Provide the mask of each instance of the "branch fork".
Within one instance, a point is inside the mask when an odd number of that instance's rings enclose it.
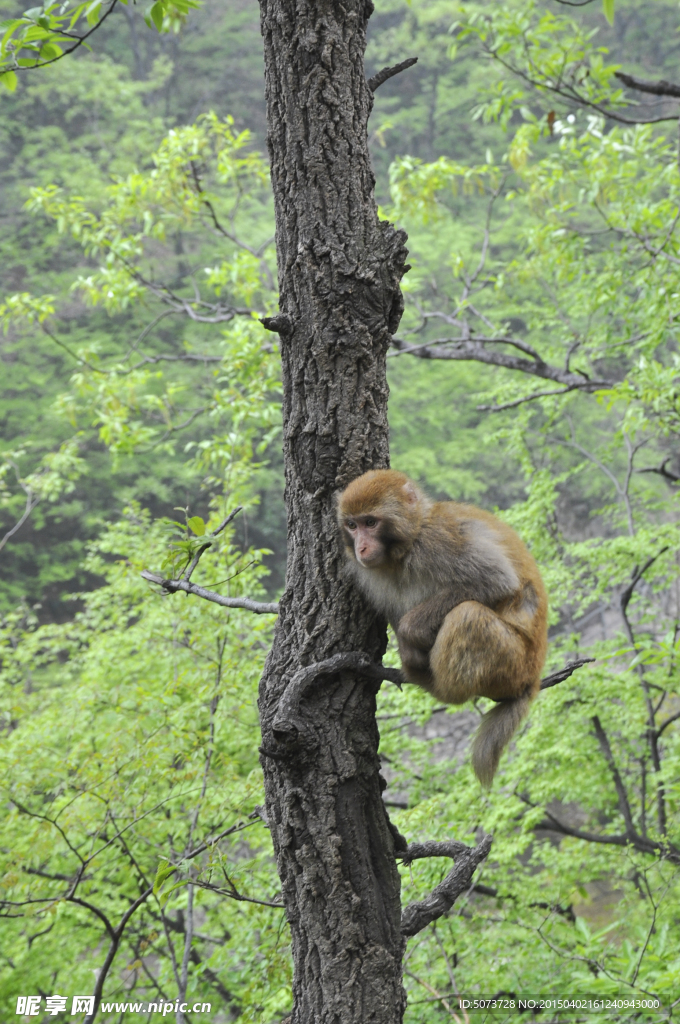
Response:
[[[352,671],[376,682],[391,681],[400,688],[404,679],[402,671],[373,662],[362,652],[341,652],[322,661],[299,669],[293,677],[283,693],[272,727],[275,738],[280,741],[293,738],[305,730],[299,713],[302,698],[320,677],[334,675],[342,671]]]
[[[279,606],[277,602],[261,602],[245,597],[225,597],[216,592],[205,588],[191,582],[191,576],[196,568],[202,556],[212,545],[214,540],[237,515],[243,509],[239,506],[231,512],[208,538],[204,543],[200,545],[181,577],[174,579],[168,579],[159,574],[144,569],[141,574],[142,578],[161,587],[166,594],[180,592],[194,595],[227,608],[241,608],[259,614],[278,614]]]
[[[492,835],[486,835],[476,847],[469,847],[458,841],[430,841],[410,844],[404,852],[397,856],[407,864],[417,859],[446,856],[455,859],[455,865],[429,895],[422,900],[411,903],[403,910],[401,920],[401,932],[406,938],[415,935],[434,921],[448,913],[458,897],[472,888],[472,877],[477,867],[488,857],[493,839]]]

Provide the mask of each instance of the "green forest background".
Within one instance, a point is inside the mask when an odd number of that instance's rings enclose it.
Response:
[[[194,579],[226,595],[276,598],[284,585],[285,549],[278,342],[258,321],[277,309],[272,203],[268,179],[261,38],[256,0],[207,0],[185,18],[150,27],[141,8],[121,5],[80,52],[0,87],[0,658],[0,1004],[3,1019],[15,1019],[18,996],[87,995],[112,949],[100,1018],[120,1022],[140,1018],[117,1002],[186,999],[212,1003],[211,1021],[279,1022],[291,1009],[289,940],[264,815],[255,696],[274,618],[161,594],[140,577],[141,570],[176,572],[231,509],[245,507],[203,559]],[[389,362],[392,462],[437,496],[468,500],[500,513],[523,535],[541,566],[551,598],[551,668],[579,655],[597,659],[540,696],[488,794],[474,780],[464,750],[480,708],[441,708],[415,689],[379,693],[381,747],[391,816],[408,841],[495,834],[492,856],[452,912],[408,943],[405,970],[409,1024],[455,1019],[458,993],[638,1000],[635,1020],[672,1020],[680,1005],[680,588],[678,570],[680,232],[677,99],[627,90],[616,72],[679,83],[680,11],[670,0],[600,2],[380,0],[370,23],[366,74],[416,55],[419,63],[379,88],[369,129],[381,214],[408,230],[411,269],[404,281],[406,311]],[[403,870],[404,902],[430,889],[449,867],[435,859]],[[630,1010],[573,1011],[573,1020],[629,1020]],[[24,7],[0,0],[3,18],[16,18]]]

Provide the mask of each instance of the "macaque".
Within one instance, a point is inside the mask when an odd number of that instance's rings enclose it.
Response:
[[[473,744],[472,767],[483,786],[490,787],[503,751],[538,692],[547,646],[547,596],[536,563],[515,531],[491,514],[467,504],[431,501],[405,474],[391,470],[372,470],[350,483],[338,499],[338,520],[354,580],[375,610],[383,614],[395,631],[405,677],[445,703],[457,705],[477,697],[488,697],[499,703],[483,716]]]

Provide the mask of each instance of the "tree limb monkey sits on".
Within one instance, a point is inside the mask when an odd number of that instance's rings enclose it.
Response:
[[[432,501],[404,474],[391,470],[373,470],[353,481],[338,498],[338,519],[354,579],[375,609],[385,615],[396,632],[404,675],[446,704],[459,704],[482,695],[499,703],[483,717],[473,745],[472,762],[476,775],[485,787],[491,785],[501,754],[538,692],[547,645],[547,596],[538,568],[523,542],[511,528],[491,514],[464,503]]]

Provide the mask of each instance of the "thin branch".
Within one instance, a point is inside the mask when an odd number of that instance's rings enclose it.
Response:
[[[671,716],[664,722],[661,725],[656,732],[657,737],[660,737],[667,727],[676,721],[680,719],[680,711]]]
[[[36,496],[30,487],[23,484],[17,473],[19,485],[26,495],[26,502],[23,514],[11,529],[4,535],[0,541],[0,551],[5,545],[27,520],[39,502],[41,496]]]
[[[666,545],[654,555],[650,557],[640,569],[635,569],[630,583],[622,593],[620,597],[620,607],[623,615],[625,613],[635,588],[642,578],[647,570],[652,566],[657,559],[669,549],[669,545]],[[630,636],[631,642],[634,637]]]
[[[236,236],[227,231],[221,223],[211,201],[207,198],[207,194],[203,188],[200,173],[195,161],[191,160],[190,163],[191,170],[197,195],[203,205],[207,208],[216,231],[223,236],[258,259],[262,259],[262,254],[273,239],[268,239],[264,246],[260,246],[258,250],[252,248],[242,241]]]
[[[659,467],[649,467],[637,470],[638,474],[647,473],[653,473],[661,475],[665,479],[672,483],[676,483],[680,482],[680,476],[668,470],[666,467],[672,456],[668,456]]]
[[[368,79],[367,84],[369,90],[373,93],[383,84],[392,77],[413,66],[418,62],[418,57],[409,58],[393,66],[384,68],[375,75]]]
[[[191,883],[187,887],[188,891],[184,950],[180,970],[180,982],[178,992],[178,997],[181,1004],[185,999],[188,981],[188,969],[193,940],[194,926],[194,887]],[[183,1011],[178,1009],[176,1014],[177,1024],[186,1024],[187,1019]]]
[[[634,826],[629,800],[622,777],[616,764],[607,735],[598,716],[594,715],[592,721],[598,743],[612,776],[617,794],[619,809],[624,820],[626,828],[626,834],[633,841],[640,839]]]
[[[632,846],[642,852],[649,854],[655,853],[664,855],[673,863],[680,864],[680,854],[657,842],[637,837],[637,841],[626,835],[604,835],[569,826],[555,817],[553,813],[544,810],[547,820],[538,823],[533,827],[538,831],[553,831],[563,835],[600,845]],[[520,795],[516,795],[531,807],[536,806]]]
[[[133,352],[137,351],[139,346],[144,339],[160,321],[169,316],[177,315],[177,311],[171,310],[164,310],[153,319],[142,331],[133,345],[131,345],[126,356],[128,359],[132,354]]]
[[[591,657],[585,657],[569,662],[564,668],[553,673],[547,676],[542,679],[540,689],[543,690],[554,686],[566,680],[577,670],[585,665],[596,661],[596,659]]]
[[[197,879],[192,883],[196,886],[205,890],[221,895],[226,896],[238,902],[245,902],[277,909],[284,909],[284,902],[277,902],[262,900],[256,898],[243,895],[234,888],[226,888],[214,885]]]
[[[548,910],[568,919],[574,924],[576,918],[572,905],[564,907],[559,904],[554,904],[544,901],[532,901],[526,905],[533,909]],[[495,887],[491,887],[483,884],[476,884],[471,888],[474,893],[503,901],[507,899],[514,901],[519,897],[510,893],[504,894],[500,893]]]
[[[448,912],[458,897],[470,888],[473,874],[478,865],[488,857],[492,842],[492,835],[487,835],[475,848],[465,847],[455,853],[456,861],[455,866],[425,899],[410,904],[402,911],[401,926],[402,934],[407,937],[415,935],[430,924]],[[429,851],[409,858],[417,859],[421,856],[452,856],[448,851],[452,845],[458,848],[464,844],[446,842],[439,844],[431,842],[413,845]],[[440,847],[439,852],[434,851],[434,847]],[[407,858],[411,847],[406,852]]]
[[[238,506],[226,517],[216,530],[209,534],[210,539],[200,546],[181,578],[184,580],[189,581],[193,572],[197,566],[201,557],[212,545],[212,540],[219,535],[226,527],[242,510],[243,506]]]
[[[566,86],[561,83],[554,84],[548,79],[535,79],[503,58],[497,50],[487,46],[483,46],[484,51],[509,71],[534,88],[543,89],[582,106],[586,106],[596,111],[606,118],[630,125],[643,124],[654,124],[676,119],[676,115],[670,115],[644,119],[637,118],[631,119],[607,109],[597,102],[588,99],[574,88]]]
[[[195,362],[205,364],[223,362],[223,357],[190,353],[186,353],[181,355],[166,355],[162,354],[145,357],[131,367],[128,372],[132,372],[147,364],[155,364],[161,362]],[[176,315],[178,311],[172,310],[168,310],[165,315]]]
[[[641,92],[661,96],[680,98],[680,86],[661,80],[654,82],[647,81],[622,72],[615,72],[614,76],[620,80],[624,85]]]
[[[98,974],[93,993],[94,1003],[92,1012],[85,1017],[83,1024],[93,1024],[100,1005],[105,981],[118,949],[127,923],[136,911],[148,898],[153,893],[153,888],[149,886],[131,905],[122,917],[111,941],[103,964]]]
[[[22,66],[18,65],[5,68],[0,71],[0,76],[12,71],[16,72],[33,70],[37,68],[41,68],[54,63],[69,55],[79,48],[94,32],[98,30],[117,5],[118,0],[112,0],[112,4],[95,25],[82,36],[76,37],[77,41],[74,45],[57,56],[30,66]],[[68,38],[74,38],[68,33],[57,30],[59,34]]]
[[[426,981],[409,970],[405,970],[404,974],[411,978],[428,991],[433,997],[433,1001],[439,1002],[450,1015],[453,1020],[458,1024],[462,1024],[462,1018],[455,1013],[445,996],[440,993]]]
[[[141,572],[141,577],[152,583],[159,585],[168,593],[174,593],[180,591],[197,596],[227,608],[241,608],[259,614],[278,614],[279,606],[277,602],[258,602],[249,598],[225,597],[213,591],[181,579],[175,580],[165,579],[160,575],[145,570]]]
[[[40,326],[44,334],[50,338],[53,342],[65,351],[77,362],[94,372],[102,375],[106,375],[110,372],[95,366],[86,360],[79,356],[68,346],[49,330],[43,322]]]
[[[423,359],[433,359],[463,361],[476,361],[517,371],[561,384],[568,388],[591,392],[613,387],[613,382],[609,380],[590,380],[580,374],[549,365],[536,358],[532,361],[485,348],[486,344],[516,344],[515,340],[499,337],[476,337],[470,340],[458,338],[440,338],[418,346],[411,346],[403,338],[393,337],[391,341],[392,347],[398,350],[398,354],[411,354]]]
[[[661,774],[661,761],[658,741],[659,735],[656,725],[656,713],[649,683],[646,677],[644,664],[638,663],[636,670],[643,691],[647,713],[647,736],[652,764],[655,774],[657,813],[658,829],[663,836],[667,835],[667,818],[665,798],[665,788]],[[641,569],[635,567],[630,584],[620,595],[620,610],[626,634],[633,647],[637,650],[637,642],[627,610],[635,587],[647,570],[663,552],[669,549],[667,545],[649,559]]]
[[[576,384],[562,389],[555,389],[547,391],[539,391],[515,400],[496,405],[476,405],[476,411],[486,411],[494,413],[517,407],[523,404],[540,398],[566,394],[576,390]]]

